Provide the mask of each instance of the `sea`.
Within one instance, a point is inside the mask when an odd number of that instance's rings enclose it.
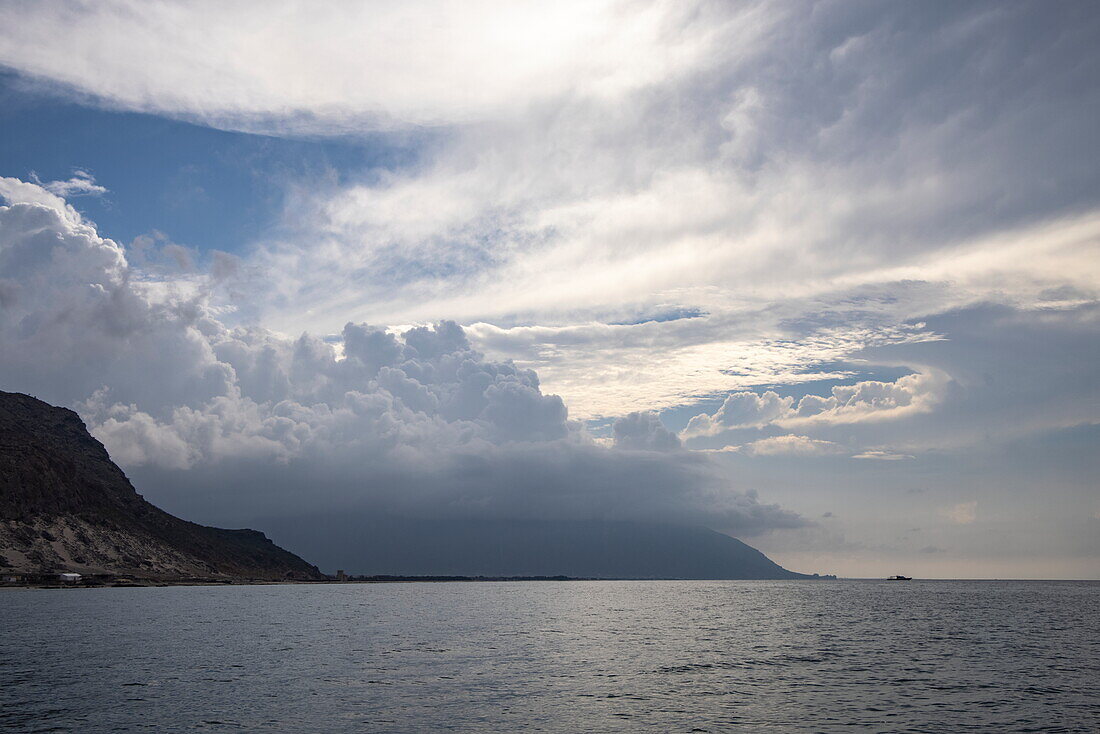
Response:
[[[282,585],[0,590],[0,730],[15,732],[607,732],[1100,732],[1100,582],[822,580],[818,581],[564,581]]]

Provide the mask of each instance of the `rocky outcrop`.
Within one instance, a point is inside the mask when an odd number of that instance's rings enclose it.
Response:
[[[0,573],[40,573],[65,570],[91,574],[111,574],[150,578],[214,578],[271,580],[324,578],[316,567],[274,544],[261,531],[216,529],[181,520],[155,507],[138,494],[121,469],[112,462],[103,445],[93,438],[76,413],[21,394],[0,391]]]

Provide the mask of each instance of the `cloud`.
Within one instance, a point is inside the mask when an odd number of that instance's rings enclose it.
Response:
[[[306,2],[247,2],[205,9],[183,5],[133,7],[119,2],[49,8],[23,3],[0,10],[0,21],[22,32],[0,37],[0,62],[112,107],[175,115],[228,127],[335,134],[373,128],[465,122],[503,114],[515,104],[532,104],[569,92],[585,97],[612,97],[670,75],[708,49],[704,36],[706,19],[694,17],[698,9],[608,2],[564,2],[548,5],[531,2],[481,2],[469,7],[441,1],[397,7],[379,1],[321,10]],[[667,35],[675,28],[691,35],[688,43]],[[68,42],[61,46],[59,29],[65,29]]]
[[[916,458],[913,455],[893,452],[888,450],[880,449],[868,449],[852,456],[855,459],[871,460],[890,461],[896,461]]]
[[[833,387],[829,396],[806,394],[796,403],[792,397],[780,397],[776,392],[769,390],[759,394],[749,391],[730,393],[714,414],[700,413],[690,419],[683,433],[685,438],[712,436],[738,428],[761,427],[774,424],[782,427],[836,425],[892,420],[932,410],[940,399],[948,378],[942,373],[931,371],[904,376],[893,382],[867,381]],[[866,452],[857,458],[883,458],[882,452]]]
[[[94,176],[89,172],[77,169],[72,177],[65,181],[40,182],[36,176],[32,176],[32,181],[51,193],[62,198],[69,198],[75,196],[99,196],[107,193],[107,189],[100,185],[96,184]]]
[[[581,425],[570,420],[562,398],[542,392],[538,375],[511,362],[490,360],[473,348],[464,329],[451,321],[396,330],[348,322],[335,342],[305,334],[293,339],[259,327],[229,328],[219,320],[210,290],[215,278],[175,281],[133,269],[120,245],[104,237],[39,186],[3,179],[0,184],[23,200],[0,208],[0,273],[4,274],[0,329],[0,381],[5,389],[27,392],[54,403],[75,407],[117,460],[159,491],[207,496],[206,510],[228,516],[250,507],[285,516],[319,507],[417,516],[570,519],[624,519],[694,523],[745,534],[805,523],[798,515],[734,489],[707,457],[675,450],[679,440],[651,414],[628,416],[615,428],[616,451],[598,444]]]
[[[618,448],[639,450],[670,451],[678,449],[682,446],[679,437],[664,426],[655,412],[633,412],[614,422],[612,427],[614,446]]]
[[[714,435],[724,430],[742,427],[756,427],[766,425],[790,413],[793,399],[789,397],[781,397],[773,391],[767,391],[760,395],[746,391],[729,394],[718,410],[712,415],[701,413],[691,419],[685,431],[686,436]]]
[[[787,425],[799,425],[820,423],[843,424],[897,419],[911,414],[931,411],[940,399],[948,378],[944,374],[931,371],[904,376],[893,382],[865,381],[848,386],[834,386],[829,396],[807,395],[800,399],[796,409],[784,417]]]
[[[812,456],[833,455],[847,453],[846,449],[833,442],[790,434],[761,439],[742,446],[742,452],[756,456]]]
[[[988,299],[1033,305],[1040,294],[1066,286],[1095,298],[1098,175],[1078,152],[1096,148],[1094,15],[1070,5],[1052,14],[1032,4],[861,8],[827,5],[807,15],[797,5],[685,3],[487,3],[468,9],[441,2],[397,9],[380,3],[321,13],[307,3],[218,7],[16,4],[0,12],[20,33],[0,38],[0,60],[35,85],[115,108],[160,112],[217,125],[292,134],[353,136],[384,128],[405,145],[412,129],[428,138],[409,165],[336,181],[302,181],[292,185],[281,235],[255,243],[254,261],[269,273],[266,293],[254,294],[266,325],[288,333],[337,331],[347,321],[394,324],[424,323],[444,314],[463,323],[579,325],[595,321],[628,323],[668,308],[702,312],[755,325],[771,305],[803,299],[801,317],[848,307],[876,332],[913,317]],[[783,339],[782,329],[753,333],[754,343]],[[618,399],[615,411],[585,409],[586,414],[621,415],[631,403]],[[922,114],[902,113],[919,98]]]
[[[571,414],[583,419],[620,416],[643,404],[654,410],[666,410],[725,393],[738,392],[763,384],[793,384],[851,378],[852,372],[838,365],[850,354],[874,345],[939,339],[938,335],[918,325],[867,324],[858,320],[821,327],[782,318],[800,310],[776,305],[772,309],[736,315],[716,314],[686,320],[629,324],[588,323],[564,326],[517,326],[507,329],[480,321],[467,327],[471,340],[483,350],[536,368],[546,384],[552,384],[571,406]]]
[[[0,199],[6,200],[12,204],[38,204],[54,210],[66,220],[74,224],[82,224],[83,220],[79,213],[60,196],[47,190],[37,183],[25,182],[20,179],[0,176]]]
[[[968,525],[975,522],[977,515],[977,501],[970,501],[957,504],[950,507],[941,509],[940,514],[953,523],[963,525]]]
[[[915,393],[910,406],[882,413],[902,420],[865,421],[848,424],[806,424],[804,430],[826,438],[844,431],[855,445],[918,456],[926,452],[973,453],[1077,426],[1095,425],[1100,419],[1095,409],[1097,388],[1090,365],[1094,363],[1098,311],[1094,305],[1032,310],[987,304],[930,317],[926,327],[950,338],[918,345],[899,344],[866,350],[860,355],[872,362],[909,365],[936,377]]]
[[[1051,293],[1071,293],[1082,308],[1097,299],[1100,177],[1079,152],[1097,148],[1095,15],[1067,5],[1053,15],[1033,5],[818,7],[812,15],[782,4],[511,4],[460,11],[447,4],[328,13],[294,2],[260,14],[247,4],[198,13],[187,7],[99,4],[67,8],[25,3],[6,10],[22,30],[1,40],[0,57],[34,86],[63,89],[113,108],[157,111],[211,124],[285,134],[353,136],[386,128],[379,145],[425,135],[408,166],[291,185],[281,226],[247,253],[248,269],[262,274],[242,304],[254,321],[284,333],[336,334],[346,323],[417,324],[447,316],[465,324],[475,349],[535,370],[578,418],[617,417],[638,409],[663,410],[723,394],[851,376],[835,366],[861,349],[944,336],[914,326],[926,317],[989,302],[1027,310],[1052,308]],[[817,423],[788,421],[783,429],[806,434],[822,425],[891,420],[931,409],[937,386],[919,395],[904,380],[878,395],[821,395],[802,406]],[[701,313],[693,319],[647,321],[664,313]],[[384,29],[398,26],[418,30],[394,35]],[[921,114],[905,114],[917,98]]]
[[[1023,152],[1039,121],[1011,100],[1032,100],[1060,110],[1078,140],[1095,140],[1086,101],[1070,96],[1051,99],[1054,89],[1035,78],[1011,77],[1012,94],[991,95],[985,73],[971,65],[943,67],[945,54],[957,57],[987,46],[989,23],[1025,38],[1036,31],[1028,12],[995,7],[952,13],[875,9],[857,22],[834,6],[806,18],[789,6],[708,6],[691,25],[671,20],[667,37],[696,50],[684,68],[612,99],[587,97],[582,87],[548,105],[521,106],[482,125],[464,126],[417,166],[365,181],[316,187],[295,201],[292,216],[306,225],[280,242],[264,243],[263,254],[273,272],[299,273],[275,284],[277,296],[308,305],[313,324],[348,318],[403,324],[443,311],[465,321],[584,324],[590,319],[629,323],[666,305],[752,319],[775,302],[809,299],[803,316],[844,305],[854,310],[882,310],[905,318],[922,313],[930,298],[939,309],[986,298],[1028,302],[1050,287],[1071,281],[1094,294],[1097,271],[1089,252],[1099,221],[1090,198],[1068,190],[1055,202],[1037,183]],[[1096,175],[1075,162],[1077,148],[1044,135],[1037,159],[1061,174],[1071,167],[1085,189],[1097,191]],[[895,111],[917,95],[933,107],[927,116],[901,116]],[[884,286],[889,297],[852,303],[860,289]],[[285,328],[306,326],[299,310],[274,316]],[[998,47],[994,69],[1018,68]],[[323,254],[301,251],[321,237]],[[923,40],[932,37],[945,47],[933,54]],[[894,287],[907,283],[935,284],[927,289]]]
[[[32,184],[0,178],[0,193],[14,203],[0,209],[0,290],[3,294],[3,308],[0,312],[0,338],[4,346],[4,375],[10,383],[20,383],[69,406],[88,397],[103,385],[122,386],[124,400],[158,408],[225,395],[232,389],[233,368],[216,359],[208,336],[219,329],[189,292],[176,292],[169,283],[154,289],[132,277],[122,246],[102,237],[61,199]],[[146,295],[158,291],[161,301]]]

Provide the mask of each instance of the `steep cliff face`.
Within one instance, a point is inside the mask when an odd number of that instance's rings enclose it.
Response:
[[[323,578],[316,567],[273,544],[264,534],[253,530],[225,530],[197,525],[172,516],[144,500],[75,413],[25,395],[0,391],[0,572],[33,573],[69,570],[85,573],[108,573],[151,578],[216,577],[274,580]]]

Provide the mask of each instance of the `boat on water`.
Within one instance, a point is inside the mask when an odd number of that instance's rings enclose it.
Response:
[[[890,576],[887,580],[894,581],[905,581],[912,580],[912,577],[909,577],[901,575]]]

